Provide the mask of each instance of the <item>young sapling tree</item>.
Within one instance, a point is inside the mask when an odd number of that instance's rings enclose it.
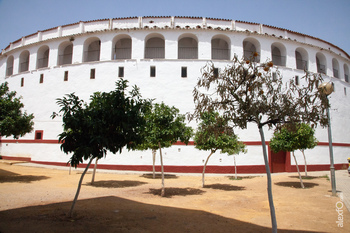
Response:
[[[222,117],[216,112],[203,112],[200,116],[201,121],[197,130],[195,134],[194,143],[195,141],[195,147],[200,150],[210,150],[210,154],[207,158],[203,167],[202,178],[202,187],[205,187],[205,173],[206,167],[210,157],[219,149],[222,153],[226,153],[230,155],[237,154],[241,152],[246,152],[244,143],[239,141],[237,136],[234,132],[232,127],[229,125],[228,120]]]
[[[202,112],[209,111],[215,111],[222,112],[223,117],[229,120],[236,126],[242,129],[246,129],[248,123],[253,123],[257,125],[261,139],[262,145],[263,155],[267,177],[268,197],[270,208],[272,231],[277,233],[277,224],[274,205],[273,201],[271,177],[267,154],[265,138],[263,129],[265,125],[270,129],[279,123],[310,122],[315,124],[319,123],[323,126],[328,125],[326,111],[328,104],[325,97],[318,90],[318,86],[323,78],[319,75],[313,74],[306,72],[304,77],[301,78],[302,85],[296,85],[294,79],[282,78],[278,70],[274,68],[272,62],[258,63],[254,62],[255,58],[260,54],[254,53],[252,59],[248,60],[240,59],[236,56],[233,58],[232,63],[219,72],[213,63],[208,63],[202,70],[202,75],[199,79],[196,86],[193,91],[195,106],[195,113],[191,116],[197,118]]]
[[[193,131],[191,127],[186,126],[185,121],[185,115],[179,114],[179,110],[173,106],[171,107],[163,103],[159,104],[155,103],[148,110],[145,115],[145,119],[147,123],[145,128],[143,132],[144,137],[144,141],[138,145],[138,149],[144,150],[151,149],[154,156],[155,151],[159,148],[160,156],[161,168],[162,182],[162,186],[161,197],[165,196],[164,173],[163,158],[161,149],[165,147],[170,147],[174,143],[179,140],[187,145],[189,141],[193,134]],[[155,169],[153,169],[153,177],[155,174]],[[153,155],[153,167],[154,167],[154,159]]]

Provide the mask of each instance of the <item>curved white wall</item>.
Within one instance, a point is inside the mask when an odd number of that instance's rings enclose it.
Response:
[[[113,89],[121,66],[124,70],[124,78],[130,81],[130,86],[137,84],[144,98],[156,98],[156,101],[176,106],[183,113],[192,112],[194,107],[192,93],[201,69],[208,62],[212,61],[218,69],[230,64],[229,60],[212,59],[212,53],[228,53],[231,60],[234,55],[243,57],[246,43],[254,46],[260,57],[260,61],[276,59],[282,65],[278,67],[286,81],[296,76],[303,77],[304,71],[297,68],[297,60],[308,67],[308,71],[315,72],[320,71],[325,72],[324,79],[334,81],[335,91],[330,97],[332,121],[333,139],[335,146],[335,163],[344,165],[350,154],[350,137],[349,132],[350,116],[349,97],[350,93],[349,74],[350,63],[349,55],[339,48],[322,40],[287,30],[264,25],[227,20],[181,17],[132,18],[99,20],[66,25],[32,34],[10,44],[0,55],[0,82],[7,81],[11,90],[15,90],[20,95],[27,111],[35,115],[35,130],[43,130],[43,140],[33,140],[35,131],[26,135],[18,141],[13,141],[8,138],[2,138],[1,154],[5,156],[28,157],[37,162],[67,162],[67,156],[60,152],[55,141],[62,130],[60,119],[51,120],[50,115],[59,109],[55,100],[72,91],[85,100],[95,91],[109,91]],[[170,166],[201,166],[208,152],[198,151],[192,146],[174,146],[165,150],[165,164]],[[121,155],[109,155],[101,164],[144,165],[151,165],[151,152],[126,152]],[[236,156],[239,165],[262,165],[261,146],[249,145],[247,154]],[[328,147],[320,145],[309,151],[309,164],[329,164]],[[247,130],[236,130],[241,140],[247,142],[260,142],[258,131],[255,125],[249,125]],[[210,162],[211,165],[232,166],[233,158],[217,153]],[[323,143],[328,142],[327,131],[318,127],[316,134],[319,141]],[[193,56],[197,59],[179,59],[180,48],[186,47],[184,56]],[[125,54],[131,58],[114,60],[116,51]],[[155,77],[150,77],[150,66],[155,67]],[[181,77],[182,68],[187,67],[187,77]],[[164,58],[145,59],[145,56],[164,56]],[[95,79],[90,79],[91,69],[95,69]],[[22,65],[28,65],[28,71],[20,71]],[[27,55],[25,51],[29,51],[29,64],[25,63]],[[273,133],[266,131],[267,141]],[[196,128],[196,122],[189,122],[192,127]],[[221,39],[220,47],[215,39]],[[71,44],[72,49],[63,50]],[[152,43],[146,43],[156,37]]]

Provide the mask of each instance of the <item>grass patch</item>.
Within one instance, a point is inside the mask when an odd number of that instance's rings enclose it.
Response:
[[[229,178],[228,176],[229,180],[236,180],[250,179],[257,177],[255,176],[237,176],[237,179],[234,177],[236,176],[229,176]]]
[[[299,182],[279,182],[274,184],[277,184],[275,185],[286,187],[301,189],[302,187],[301,188],[301,183]],[[319,185],[320,184],[315,183],[305,182],[303,182],[305,188],[308,189],[308,188],[312,188]]]
[[[169,198],[175,196],[179,196],[196,195],[200,195],[206,192],[204,191],[199,189],[191,188],[178,188],[168,187],[170,188],[165,188],[165,196],[163,197],[167,197]],[[158,195],[156,196],[161,196],[161,189],[149,189],[149,194]]]
[[[178,176],[171,174],[164,174],[164,179],[177,179],[178,177]],[[139,177],[141,177],[149,179],[153,179],[153,174],[151,173],[146,173],[148,174],[144,174]],[[155,179],[162,179],[162,174],[158,173],[155,174]]]
[[[330,179],[328,175],[322,175],[324,176],[319,176],[319,178],[326,178],[328,182],[329,180],[330,182]]]
[[[322,178],[325,178],[329,181],[330,180],[328,175],[324,175],[322,176],[301,176],[303,180],[310,180]],[[290,178],[294,178],[299,179],[299,176],[289,176]]]

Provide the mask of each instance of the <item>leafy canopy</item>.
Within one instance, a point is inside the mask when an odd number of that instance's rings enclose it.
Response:
[[[146,126],[143,133],[145,137],[143,143],[139,145],[138,149],[152,149],[154,150],[159,149],[159,141],[162,147],[170,147],[171,145],[179,140],[183,142],[188,143],[193,134],[193,131],[191,127],[186,126],[185,121],[185,115],[179,114],[179,110],[173,106],[171,107],[163,103],[159,104],[153,104],[152,108],[149,108],[145,115],[146,122]]]
[[[318,141],[314,135],[315,131],[309,124],[301,123],[294,126],[288,125],[289,124],[284,125],[280,128],[276,129],[273,136],[270,141],[270,146],[272,150],[276,153],[280,151],[290,151],[310,149],[314,148],[317,145]]]
[[[201,121],[195,134],[194,140],[195,142],[195,147],[200,150],[211,150],[213,153],[218,150],[221,150],[221,153],[228,153],[229,155],[236,154],[240,152],[245,152],[245,146],[243,142],[238,141],[238,137],[234,132],[232,127],[230,127],[227,120],[222,117],[216,112],[203,112],[200,117]]]
[[[322,80],[321,75],[311,74],[306,72],[305,76],[301,78],[300,85],[296,85],[293,78],[284,83],[281,76],[277,68],[272,74],[273,62],[262,63],[240,60],[235,56],[231,65],[226,66],[222,71],[217,73],[214,64],[210,63],[202,68],[202,77],[200,77],[193,92],[196,108],[192,117],[199,117],[202,112],[207,111],[218,111],[222,112],[224,117],[229,119],[237,126],[243,129],[247,127],[247,122],[255,122],[260,129],[265,125],[272,127],[278,123],[311,122],[315,124],[319,123],[323,126],[328,124],[326,113],[326,109],[329,105],[326,96],[322,95],[318,90],[318,86]]]
[[[9,91],[8,83],[7,82],[0,84],[0,135],[5,137],[12,136],[18,140],[19,136],[23,136],[27,133],[32,132],[34,124],[33,120],[34,116],[33,114],[28,115],[26,112],[22,112],[22,109],[24,106],[20,99],[15,97],[17,92],[13,91]]]
[[[116,90],[109,92],[98,92],[91,95],[89,104],[86,103],[73,93],[57,100],[57,103],[61,108],[59,112],[63,114],[62,118],[64,131],[59,136],[59,141],[62,142],[61,149],[66,153],[73,153],[70,162],[72,166],[76,166],[84,160],[95,158],[101,158],[106,155],[108,150],[114,153],[121,152],[123,147],[130,149],[135,149],[137,145],[143,141],[143,132],[145,128],[146,122],[144,115],[147,110],[151,105],[151,101],[142,99],[138,89],[135,85],[128,96],[126,90],[128,86],[126,80],[120,79],[116,84]],[[58,113],[53,113],[52,118],[57,117]]]

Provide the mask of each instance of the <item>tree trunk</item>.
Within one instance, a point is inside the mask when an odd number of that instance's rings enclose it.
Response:
[[[268,159],[266,148],[266,146],[263,129],[259,125],[259,131],[261,138],[262,144],[263,154],[265,165],[266,172],[267,176],[267,186],[268,196],[270,211],[272,227],[272,231],[273,233],[277,233],[277,223],[276,218],[275,209],[273,201],[272,189],[271,174]]]
[[[292,155],[293,155],[296,166],[298,173],[301,184],[301,187],[304,189],[305,188],[303,183],[301,175],[299,169],[297,161],[293,150]]]
[[[79,195],[82,183],[84,176],[86,173],[93,159],[94,158],[91,158],[82,174],[78,185],[77,191],[75,196],[70,210],[68,214],[68,217],[72,218],[72,215],[74,208],[75,205]]]
[[[210,157],[212,157],[210,156],[216,152],[212,150],[210,154],[207,158],[203,168],[202,177],[202,187],[203,189],[205,184],[204,179],[204,178],[206,166]]]
[[[235,178],[237,181],[237,171],[236,162],[235,155],[233,155],[234,160],[235,172]]]
[[[155,162],[156,154],[156,150],[152,149],[152,153],[153,165],[153,179],[155,179]]]
[[[164,173],[163,160],[162,155],[161,146],[160,142],[158,142],[160,153],[161,168],[162,180],[162,185],[161,196],[163,197],[165,196],[165,192],[164,179]]]
[[[96,159],[93,171],[92,180],[91,181],[91,185],[94,183],[96,170],[98,161],[98,158],[96,158]]]
[[[305,176],[307,177],[308,176],[307,173],[307,163],[306,158],[304,152],[304,150],[301,150],[302,153],[304,158],[305,170]]]

